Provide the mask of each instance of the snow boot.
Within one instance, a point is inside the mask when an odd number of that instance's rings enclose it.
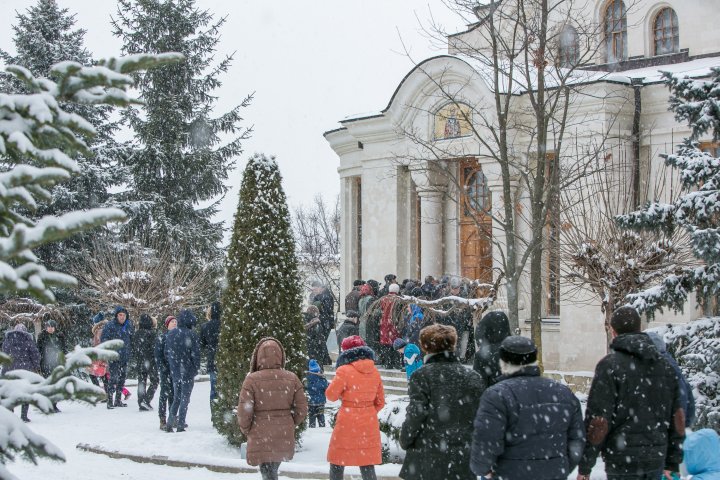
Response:
[[[142,411],[148,411],[152,409],[150,408],[148,408],[144,402],[140,402],[139,405],[139,410]]]
[[[57,406],[57,404],[53,404],[53,413],[59,413],[61,412]]]
[[[152,411],[153,409],[154,408],[150,405],[149,401],[146,400],[142,402],[142,403],[148,411]]]
[[[165,418],[160,418],[160,430],[164,430],[163,431],[166,429],[167,425]]]
[[[30,423],[30,419],[26,416],[21,416],[21,420],[26,423]]]
[[[112,399],[108,399],[107,402],[107,409],[114,409],[114,404]]]
[[[121,399],[122,392],[119,392],[116,394],[114,406],[117,407],[127,407],[127,404],[122,402]]]

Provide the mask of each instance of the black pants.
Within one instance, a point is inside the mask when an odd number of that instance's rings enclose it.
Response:
[[[159,383],[158,373],[155,369],[151,368],[149,369],[141,369],[138,373],[138,387],[137,391],[138,395],[138,405],[144,402],[149,405],[153,398]],[[149,386],[147,386],[147,382],[149,379]]]
[[[319,404],[317,405],[309,405],[309,409],[308,418],[310,428],[314,428],[316,424],[316,420],[319,427],[325,427],[324,404]]]
[[[96,386],[100,386],[100,382],[102,381],[102,387],[106,394],[107,395],[108,382],[106,380],[104,376],[98,376],[90,375],[90,379],[92,383]]]
[[[119,403],[121,401],[122,391],[126,379],[127,369],[127,364],[119,362],[110,362],[109,365],[110,376],[107,388],[108,401],[112,400],[115,395],[115,403]]]
[[[24,402],[21,406],[21,419],[28,419],[29,406],[31,406],[29,404],[25,403]]]
[[[160,388],[158,410],[159,417],[162,419],[166,418],[167,411],[174,400],[172,380],[168,371],[167,373],[160,372]]]
[[[259,465],[261,475],[263,480],[278,480],[278,474],[280,462],[274,462],[270,463],[263,463]]]
[[[343,480],[344,476],[344,466],[330,464],[330,471],[329,480]],[[360,468],[361,476],[362,480],[376,480],[377,478],[375,472],[374,465],[368,466],[361,466]]]

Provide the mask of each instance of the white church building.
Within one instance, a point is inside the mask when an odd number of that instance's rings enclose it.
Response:
[[[495,13],[492,2],[477,5],[476,16],[466,31],[447,35],[448,53],[420,61],[388,95],[389,103],[376,113],[345,118],[323,135],[339,158],[338,172],[341,184],[341,298],[352,288],[353,279],[381,279],[389,272],[400,278],[452,275],[492,282],[502,270],[507,244],[500,222],[505,201],[503,171],[492,146],[498,133],[486,119],[497,118],[496,100],[512,96],[506,116],[511,125],[527,121],[533,86],[519,81],[503,91],[498,90],[508,79],[493,82],[493,66],[482,59],[493,58],[486,22]],[[549,18],[554,40],[545,47],[554,50],[547,71],[572,66],[573,73],[564,78],[562,86],[571,92],[560,162],[601,161],[631,165],[626,182],[648,187],[666,174],[660,154],[671,153],[690,131],[668,111],[669,91],[659,72],[668,71],[696,78],[708,77],[711,67],[720,67],[720,29],[714,26],[720,13],[720,3],[710,0],[586,0],[580,12],[570,9]],[[569,371],[591,371],[606,351],[604,319],[599,300],[573,286],[562,273],[564,258],[550,242],[543,265],[543,339],[545,368]],[[510,130],[511,153],[532,169],[533,133],[521,128]],[[514,219],[519,226],[531,208],[521,174],[511,181]],[[519,324],[525,334],[529,333],[530,293],[526,273],[519,296]],[[686,322],[702,315],[691,299],[683,313],[657,315],[655,322]],[[556,131],[547,142],[548,164],[555,158],[559,135]],[[497,305],[501,309],[506,296],[502,282]],[[518,227],[519,235],[529,235],[528,227]],[[648,200],[649,187],[640,196],[641,202]],[[719,148],[708,140],[702,148]],[[498,57],[498,64],[509,65],[504,58]]]

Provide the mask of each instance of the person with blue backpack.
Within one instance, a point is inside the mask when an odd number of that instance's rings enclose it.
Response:
[[[325,391],[328,386],[328,382],[323,373],[318,361],[314,359],[309,359],[309,369],[306,373],[307,385],[307,390],[309,398],[309,414],[308,416],[310,428],[315,428],[316,424],[320,427],[325,427],[325,422],[324,409],[326,401]]]

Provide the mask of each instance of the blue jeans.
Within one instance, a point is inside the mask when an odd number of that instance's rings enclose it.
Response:
[[[208,372],[210,380],[210,400],[212,401],[216,399],[217,397],[216,388],[217,376],[217,372],[213,371],[212,372]]]
[[[194,379],[191,377],[186,379],[182,378],[173,378],[173,391],[174,397],[170,409],[167,423],[168,427],[173,427],[184,428],[187,412],[189,405],[191,393],[194,386]]]

